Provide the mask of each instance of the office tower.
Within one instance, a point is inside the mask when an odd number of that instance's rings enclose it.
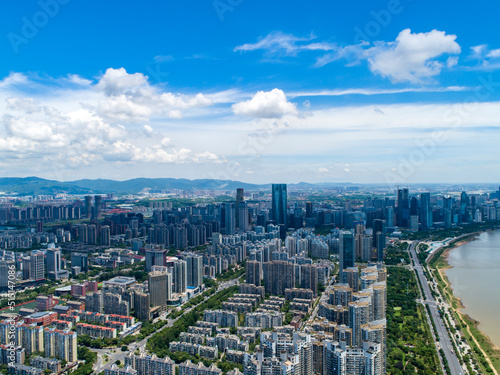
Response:
[[[373,245],[377,250],[377,261],[382,262],[384,258],[384,253],[386,246],[386,235],[387,231],[386,226],[386,220],[375,219],[373,225]]]
[[[287,226],[287,184],[272,184],[272,219],[275,221],[276,225],[282,225]]]
[[[104,303],[103,294],[99,291],[97,292],[91,292],[86,294],[85,299],[85,310],[88,311],[92,312],[101,313],[104,311]]]
[[[391,228],[395,226],[395,222],[394,217],[395,215],[393,206],[387,206],[385,210],[385,218],[387,227]]]
[[[76,362],[77,360],[77,334],[72,331],[64,331],[53,328],[44,328],[44,336],[45,358],[54,357],[63,360],[63,359],[69,363]]]
[[[403,227],[408,227],[409,223],[410,210],[409,203],[409,191],[407,187],[402,189],[398,189],[397,223],[398,226]]]
[[[165,272],[156,271],[148,273],[148,289],[150,296],[150,303],[151,307],[162,306],[166,304],[167,298],[167,273]]]
[[[97,229],[95,225],[94,224],[90,224],[87,228],[88,237],[87,240],[88,244],[92,245],[96,245],[97,243]]]
[[[80,271],[84,273],[88,271],[88,255],[83,253],[71,253],[71,266],[74,267],[80,267]]]
[[[224,216],[225,234],[228,235],[234,235],[235,233],[235,207],[234,203],[225,203],[224,206]]]
[[[146,321],[150,319],[150,294],[142,291],[138,289],[134,289],[134,307],[135,315],[139,320]]]
[[[46,254],[46,258],[47,272],[50,278],[51,274],[53,274],[55,279],[56,277],[57,279],[57,275],[61,270],[61,252],[59,248],[48,248]]]
[[[40,251],[31,251],[29,269],[30,278],[34,280],[40,280],[45,278],[45,277],[44,254]]]
[[[159,245],[146,245],[145,253],[146,269],[147,272],[151,272],[152,266],[166,266],[166,250],[163,246]]]
[[[174,262],[173,283],[174,284],[173,289],[174,293],[185,293],[187,288],[187,268],[186,261],[182,260],[177,260]]]
[[[339,239],[339,276],[342,283],[343,276],[343,271],[347,268],[354,267],[355,263],[354,235],[352,231],[341,231]]]
[[[306,202],[306,218],[312,218],[313,216],[313,203],[311,202]]]
[[[238,227],[241,232],[245,232],[248,231],[249,227],[249,221],[248,208],[246,202],[241,202],[239,205],[237,209],[237,219]]]
[[[420,204],[420,219],[421,227],[422,231],[429,231],[433,225],[433,221],[431,205],[430,198],[430,193],[422,193],[420,197],[421,197]]]
[[[300,272],[301,288],[307,289],[311,289],[316,296],[318,292],[318,276],[317,267],[312,265],[300,265]]]
[[[261,284],[262,268],[262,263],[258,261],[247,261],[246,264],[246,283],[255,285],[256,286],[260,286]]]
[[[43,232],[43,222],[41,221],[37,221],[36,224],[36,232],[39,233]]]
[[[240,210],[240,204],[244,202],[244,189],[242,188],[238,188],[236,192],[236,201],[235,206],[236,216],[235,221],[236,219],[236,223],[235,223],[237,228],[241,229],[240,224],[240,218],[239,214]]]
[[[102,206],[102,198],[100,195],[96,195],[94,198],[95,202],[95,208],[94,206],[95,214],[95,219],[99,219],[101,218]]]
[[[203,284],[203,257],[200,255],[193,254],[186,257],[187,269],[187,286],[197,287]]]
[[[276,295],[280,296],[285,294],[285,289],[295,287],[295,265],[286,261],[273,261],[264,263],[263,268],[263,275],[265,283],[265,288],[266,292],[272,295]]]
[[[91,218],[92,214],[92,196],[85,196],[85,204],[86,216],[89,220]]]

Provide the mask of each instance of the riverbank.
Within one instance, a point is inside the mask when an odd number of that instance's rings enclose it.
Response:
[[[463,335],[471,347],[474,353],[472,353],[484,371],[491,369],[494,374],[498,375],[500,371],[500,349],[490,339],[486,334],[479,329],[480,322],[473,319],[467,314],[462,311],[465,307],[461,299],[455,296],[453,292],[453,286],[447,276],[445,271],[453,267],[448,262],[450,253],[455,249],[469,242],[474,241],[479,233],[472,233],[449,243],[448,245],[437,251],[435,255],[430,259],[429,265],[432,269],[442,295],[446,300],[450,306],[454,316]]]

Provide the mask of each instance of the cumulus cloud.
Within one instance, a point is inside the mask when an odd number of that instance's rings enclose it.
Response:
[[[411,33],[411,29],[404,29],[398,36],[394,42],[388,43],[380,43],[371,48],[367,52],[369,65],[372,72],[388,78],[395,82],[402,82],[406,81],[415,82],[438,75],[444,67],[444,63],[437,60],[438,57],[447,54],[451,54],[455,55],[460,53],[461,49],[456,40],[456,35],[447,35],[442,31],[435,30],[425,33]]]
[[[167,92],[149,83],[148,78],[140,73],[130,74],[121,69],[110,69],[95,83],[74,75],[58,79],[40,79],[14,73],[0,81],[0,107],[6,111],[0,119],[0,159],[7,160],[30,159],[34,168],[39,169],[43,166],[53,168],[55,178],[62,179],[67,170],[100,162],[121,163],[219,163],[219,157],[214,153],[203,148],[195,150],[175,146],[156,124],[155,128],[148,123],[171,118],[179,118],[195,108],[212,105],[212,100],[202,94],[189,95]],[[47,85],[58,88],[51,91],[51,95],[31,95],[31,90],[36,87],[38,92],[45,92],[38,89]]]
[[[234,114],[250,117],[261,118],[280,118],[286,115],[297,115],[298,112],[295,104],[288,101],[285,94],[282,90],[276,88],[268,92],[260,91],[255,94],[252,99],[234,104],[232,107]]]
[[[97,112],[103,117],[111,121],[134,122],[146,122],[153,114],[161,114],[173,119],[178,119],[183,117],[183,111],[195,108],[209,106],[213,104],[212,100],[201,93],[191,96],[167,92],[163,92],[158,88],[150,84],[147,77],[141,73],[128,74],[124,68],[116,69],[109,68],[105,73],[96,86],[97,89],[105,93],[105,97],[100,101],[97,107]]]

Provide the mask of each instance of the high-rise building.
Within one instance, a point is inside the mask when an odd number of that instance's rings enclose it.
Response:
[[[316,296],[318,292],[318,276],[317,267],[313,265],[301,265],[300,270],[301,288],[307,289],[311,289]]]
[[[92,196],[85,196],[85,204],[86,216],[89,220],[91,218],[92,214]]]
[[[244,189],[242,188],[238,188],[236,192],[236,201],[235,206],[236,218],[236,227],[240,229],[240,218],[239,214],[240,210],[240,204],[244,202]]]
[[[44,328],[44,337],[45,357],[54,357],[63,360],[63,359],[69,363],[76,362],[77,360],[77,334],[72,331],[64,331],[53,328]]]
[[[384,253],[386,241],[386,235],[387,231],[386,226],[386,220],[375,219],[373,223],[373,245],[377,250],[377,261],[382,262],[384,258]]]
[[[339,241],[339,276],[342,283],[343,277],[343,271],[347,268],[354,267],[355,263],[354,235],[352,231],[341,231]]]
[[[166,305],[167,297],[167,272],[157,272],[150,272],[148,275],[148,288],[150,296],[150,301],[151,307],[161,306]]]
[[[74,267],[80,267],[80,271],[84,273],[88,271],[88,255],[83,253],[71,253],[71,266]]]
[[[246,202],[240,202],[236,211],[237,211],[237,219],[238,227],[241,232],[245,232],[249,230],[249,225],[248,208]]]
[[[161,245],[146,245],[145,253],[146,271],[150,272],[153,266],[166,266],[166,249]]]
[[[408,227],[409,225],[410,208],[409,201],[409,192],[408,188],[398,189],[397,212],[397,225],[400,227]]]
[[[15,268],[15,263],[12,261],[0,260],[0,291],[3,291],[8,290],[9,282],[9,276],[13,275],[14,274],[12,270],[16,269]],[[11,279],[10,279],[12,281],[16,281]],[[8,271],[11,270],[10,272]]]
[[[47,272],[49,277],[52,277],[57,278],[57,274],[61,271],[61,252],[59,248],[48,248],[46,252],[46,258]]]
[[[134,293],[134,307],[135,315],[137,319],[145,321],[150,319],[150,294],[135,288]]]
[[[422,193],[420,197],[421,197],[420,202],[420,222],[422,231],[429,231],[433,225],[433,221],[431,205],[430,199],[431,199],[430,193]]]
[[[263,273],[265,283],[265,287],[266,293],[273,295],[285,295],[285,289],[291,288],[295,288],[295,265],[286,261],[274,261],[270,262],[263,263]]]
[[[95,204],[94,209],[94,213],[95,219],[99,219],[101,218],[102,206],[102,198],[100,195],[96,195],[95,197],[94,195]]]
[[[101,245],[105,246],[109,246],[111,245],[111,241],[110,236],[111,236],[110,227],[106,225],[105,225],[101,227],[100,235],[100,239]]]
[[[97,244],[97,230],[96,225],[92,224],[91,224],[87,226],[88,238],[88,244],[94,245]]]
[[[246,264],[246,283],[255,285],[256,286],[260,286],[261,284],[262,272],[262,263],[259,261],[247,261]]]
[[[31,252],[30,259],[29,271],[30,273],[30,278],[34,280],[40,280],[45,278],[45,273],[44,254],[40,251],[36,251],[36,250]]]
[[[203,256],[195,254],[191,254],[186,257],[187,269],[187,286],[197,287],[203,284]]]
[[[311,202],[306,202],[306,218],[312,218],[313,216],[313,203]]]
[[[287,184],[272,184],[272,218],[276,223],[276,225],[283,225],[287,226]]]
[[[235,233],[235,207],[234,203],[225,203],[224,206],[224,214],[225,234],[228,235],[234,235]]]
[[[182,260],[177,260],[174,262],[173,277],[173,289],[174,293],[185,293],[187,288],[187,268],[186,261]]]
[[[97,292],[91,292],[86,294],[85,303],[85,310],[87,311],[101,313],[104,311],[104,305],[103,294],[99,291]]]

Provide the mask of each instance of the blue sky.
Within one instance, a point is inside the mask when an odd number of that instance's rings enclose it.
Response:
[[[134,2],[57,0],[17,2],[4,0],[0,14],[0,136],[0,166],[5,176],[36,175],[54,179],[159,177],[226,178],[251,182],[300,181],[377,182],[391,184],[421,182],[498,182],[498,136],[500,45],[497,16],[500,4],[488,0],[462,6],[450,1],[433,2],[420,0],[339,2],[318,1],[311,5],[303,1],[216,0],[183,2],[163,1]]]

